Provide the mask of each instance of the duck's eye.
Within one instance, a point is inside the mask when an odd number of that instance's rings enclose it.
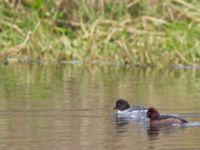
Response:
[[[121,103],[117,103],[118,107],[120,104]]]

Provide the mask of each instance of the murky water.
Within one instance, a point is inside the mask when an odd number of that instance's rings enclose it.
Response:
[[[81,149],[108,150],[113,149],[117,150],[122,149],[130,150],[149,149],[196,149],[200,149],[200,127],[198,126],[200,121],[200,71],[196,70],[148,70],[118,67],[94,67],[96,66],[85,67],[77,65],[71,66],[42,66],[10,65],[6,66],[0,65],[0,149],[7,150],[48,150]],[[128,120],[119,120],[114,117],[114,111],[111,109],[117,98],[124,98],[129,100],[131,104],[146,106],[154,106],[164,113],[171,113],[181,115],[192,122],[191,126],[183,127],[158,128],[154,129],[147,127],[147,123]]]

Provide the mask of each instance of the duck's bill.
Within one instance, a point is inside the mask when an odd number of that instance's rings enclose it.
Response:
[[[116,104],[113,108],[113,110],[117,109]]]

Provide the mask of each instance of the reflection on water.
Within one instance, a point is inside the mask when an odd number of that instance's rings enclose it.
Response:
[[[193,70],[156,70],[116,67],[98,67],[92,66],[88,67],[78,66],[36,66],[11,65],[5,66],[1,65],[0,71],[0,149],[26,150],[35,149],[49,150],[76,149],[93,149],[97,150],[116,149],[137,149],[200,149],[199,139],[200,135],[199,127],[193,127],[153,128],[149,128],[145,122],[139,122],[123,119],[116,119],[114,112],[111,108],[115,103],[116,99],[120,98],[124,98],[129,100],[131,104],[145,106],[154,106],[164,113],[171,113],[183,116],[194,122],[200,122],[200,100],[200,72]]]

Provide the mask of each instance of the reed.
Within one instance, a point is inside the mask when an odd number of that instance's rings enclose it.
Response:
[[[96,63],[127,64],[139,66],[152,66],[165,67],[173,64],[178,65],[198,65],[200,62],[200,11],[199,13],[200,2],[193,0],[189,1],[185,0],[169,0],[165,1],[151,0],[143,0],[139,1],[135,0],[118,0],[114,1],[108,0],[64,0],[60,3],[56,3],[51,1],[29,1],[23,0],[19,3],[13,5],[10,1],[4,0],[0,4],[0,16],[2,16],[0,23],[0,58],[5,61],[8,62],[14,59],[18,61],[28,62],[51,63],[55,63],[60,62],[64,63],[78,61],[85,63]]]

